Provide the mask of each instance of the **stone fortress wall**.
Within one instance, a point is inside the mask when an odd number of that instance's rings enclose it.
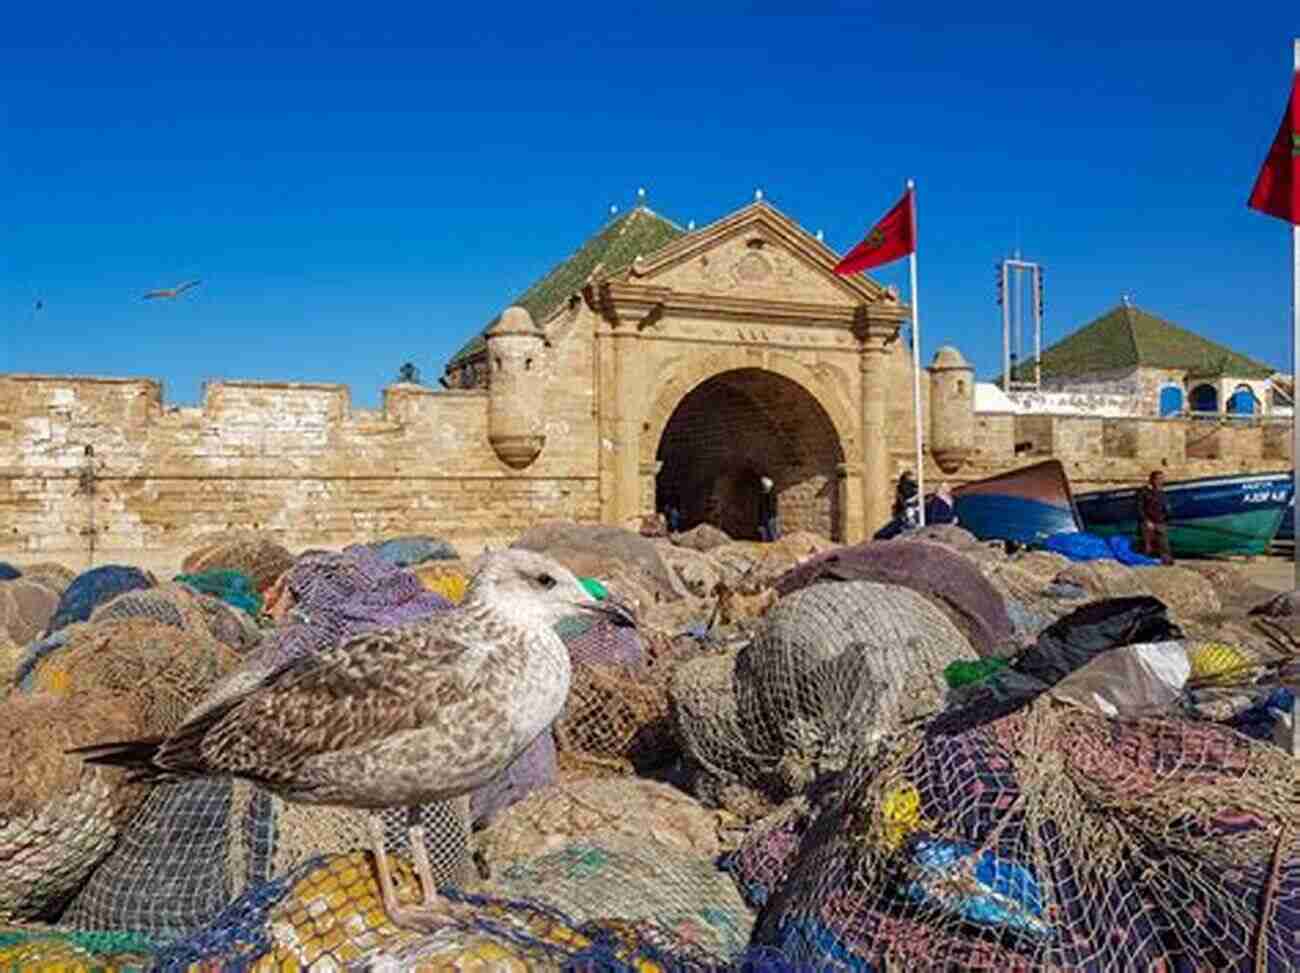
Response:
[[[502,361],[521,373],[481,391],[435,391],[402,383],[387,387],[380,410],[353,409],[346,386],[229,381],[208,384],[200,407],[167,406],[160,383],[149,379],[0,375],[0,559],[20,562],[54,558],[77,568],[86,565],[92,520],[96,563],[127,561],[168,570],[206,534],[238,526],[270,531],[293,551],[416,532],[448,537],[470,555],[488,544],[504,544],[531,524],[551,517],[598,523],[602,515],[599,428],[591,383],[570,380],[593,370],[591,342],[567,342],[555,354],[538,355],[539,340],[507,327],[491,343],[507,352]],[[1291,468],[1290,419],[1101,418],[1084,415],[976,414],[973,407],[974,375],[960,358],[939,353],[924,384],[929,479],[959,484],[1054,456],[1063,461],[1076,491],[1137,483],[1158,466],[1172,479]],[[912,464],[911,385],[907,355],[898,345],[889,357],[886,429],[891,480]],[[802,488],[789,496],[796,525],[820,529],[835,500],[816,500],[829,491]],[[701,426],[699,450],[744,450],[751,444]],[[94,493],[84,487],[85,445],[94,446]]]

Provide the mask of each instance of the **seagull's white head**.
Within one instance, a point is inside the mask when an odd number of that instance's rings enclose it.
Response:
[[[481,604],[503,613],[520,623],[532,626],[550,627],[563,618],[586,612],[605,615],[618,625],[635,625],[634,619],[625,607],[612,600],[599,601],[591,595],[574,574],[554,559],[536,552],[514,548],[484,554],[469,585],[463,604]]]

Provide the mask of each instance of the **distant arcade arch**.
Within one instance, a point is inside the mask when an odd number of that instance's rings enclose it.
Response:
[[[656,509],[674,506],[681,514],[683,530],[707,522],[740,539],[757,539],[760,476],[774,480],[781,522],[786,531],[807,530],[838,540],[845,536],[839,484],[846,453],[833,421],[814,394],[794,379],[756,366],[725,370],[701,381],[682,396],[663,426],[654,457],[660,465],[655,485]]]
[[[1253,415],[1256,410],[1256,400],[1254,392],[1248,385],[1238,385],[1228,400],[1226,406],[1227,412],[1237,415]]]
[[[1218,413],[1218,391],[1212,384],[1201,384],[1192,389],[1190,395],[1191,408],[1193,412],[1208,413]]]

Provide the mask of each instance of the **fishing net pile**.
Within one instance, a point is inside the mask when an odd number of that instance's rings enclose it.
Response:
[[[43,584],[61,596],[77,576],[77,572],[57,562],[38,562],[33,564],[22,566],[22,577],[26,580]]]
[[[212,968],[267,971],[310,969],[537,971],[590,970],[596,971],[719,970],[745,946],[754,920],[729,879],[705,861],[639,842],[620,845],[608,838],[597,842],[574,842],[558,850],[515,863],[496,880],[441,890],[465,910],[445,928],[431,934],[395,927],[385,915],[369,857],[360,853],[314,857],[278,879],[253,886],[199,931],[156,952],[154,969],[166,971]],[[414,873],[400,859],[395,862],[397,896],[404,904],[419,901]]]
[[[1049,552],[1020,552],[1012,558],[983,560],[979,562],[982,573],[1003,597],[1006,612],[1016,639],[1022,645],[1031,644],[1041,630],[1089,599],[1089,591],[1077,584],[1059,582],[1058,575],[1071,563],[1063,556]]]
[[[59,603],[60,595],[44,584],[23,577],[0,582],[0,634],[19,646],[26,645],[45,631],[54,615]]]
[[[1199,572],[1180,566],[1129,567],[1114,561],[1098,561],[1072,564],[1058,574],[1056,581],[1079,585],[1093,598],[1108,598],[1141,595],[1153,595],[1161,599],[1175,616],[1181,618],[1220,613],[1222,605],[1211,581]]]
[[[205,571],[197,574],[179,574],[173,579],[200,593],[214,597],[244,612],[254,619],[261,613],[264,598],[253,586],[250,578],[241,572],[227,569]]]
[[[98,867],[68,908],[63,921],[77,929],[122,929],[164,941],[186,935],[206,923],[245,889],[281,876],[315,855],[345,853],[369,846],[369,813],[350,809],[290,804],[248,782],[221,779],[186,781],[152,789],[108,859]],[[299,559],[289,571],[284,596],[292,605],[287,623],[268,633],[262,645],[226,672],[214,674],[177,717],[206,708],[254,684],[266,674],[303,653],[323,651],[347,637],[377,628],[418,620],[448,607],[448,602],[424,589],[412,574],[378,558],[373,551],[357,545],[340,553],[311,554]],[[424,826],[426,846],[437,876],[444,881],[463,876],[467,860],[469,799],[424,805],[410,813],[410,821]],[[397,855],[407,844],[407,811],[391,810],[382,813],[390,850]]]
[[[85,767],[80,758],[63,753],[66,748],[139,735],[140,722],[129,697],[108,698],[95,694],[36,693],[31,695],[13,694],[0,702],[0,920],[47,918],[61,907],[108,851],[143,794],[137,788],[124,786],[120,771]]]
[[[96,607],[127,591],[151,587],[156,584],[156,579],[149,573],[133,567],[118,565],[104,565],[78,575],[62,593],[57,608],[46,629],[46,635],[51,634],[70,624],[87,621]]]
[[[212,571],[227,570],[239,572],[249,578],[255,591],[261,592],[270,587],[279,576],[293,564],[294,559],[287,549],[266,534],[251,530],[229,530],[210,537],[182,560],[181,574],[196,575]]]
[[[446,540],[422,535],[414,535],[390,539],[370,545],[379,559],[399,567],[411,567],[432,561],[459,561],[459,555],[453,546]]]
[[[583,767],[592,772],[621,774],[648,773],[671,763],[679,751],[669,715],[668,688],[673,670],[696,651],[696,642],[651,630],[616,626],[605,620],[588,616],[565,619],[555,627],[568,648],[573,669],[567,703],[552,728],[561,765]]]
[[[468,588],[469,572],[462,561],[431,561],[414,567],[414,573],[426,589],[446,599],[453,604],[459,604],[464,597]]]
[[[81,758],[63,753],[69,747],[166,733],[178,723],[209,685],[239,664],[237,654],[199,628],[187,632],[151,619],[135,617],[69,625],[41,643],[22,662],[15,689],[0,705],[6,751],[0,767],[4,793],[0,797],[0,819],[5,821],[0,841],[0,884],[21,901],[5,910],[11,915],[31,915],[36,907],[49,908],[79,887],[128,826],[146,791],[123,783],[121,772],[82,765]]]
[[[167,582],[151,588],[133,590],[120,595],[96,608],[89,619],[92,624],[101,621],[136,617],[149,619],[184,630],[203,630],[219,641],[242,653],[252,650],[262,640],[262,631],[247,613],[210,595],[202,594],[187,585],[177,582]]]
[[[1018,713],[947,736],[919,726],[862,751],[822,806],[756,831],[731,864],[750,901],[766,903],[754,941],[778,948],[797,966],[835,960],[841,969],[974,970],[1111,969],[1284,970],[1300,965],[1300,859],[1293,840],[1300,817],[1296,779],[1288,756],[1221,727],[1171,719],[1112,721],[1042,697]]]
[[[911,538],[841,547],[811,558],[776,580],[775,587],[779,594],[786,595],[820,581],[872,581],[906,587],[923,595],[943,611],[963,633],[981,656],[1000,656],[1012,654],[1016,647],[1011,623],[1007,615],[1004,599],[973,563],[946,544]]]
[[[678,668],[670,688],[673,722],[685,755],[693,792],[706,801],[748,815],[806,790],[821,776],[842,770],[854,749],[867,741],[943,708],[947,690],[942,671],[955,660],[978,658],[963,634],[928,600],[907,588],[862,581],[815,584],[782,598],[768,613],[754,641],[732,654],[694,659]]]
[[[634,777],[582,777],[567,775],[560,780],[537,791],[502,814],[492,825],[476,836],[475,845],[491,873],[511,863],[561,848],[575,840],[594,840],[606,834],[643,839],[685,854],[711,861],[719,852],[717,816],[676,788],[660,782]]]
[[[659,600],[675,600],[687,594],[681,583],[664,562],[655,541],[628,530],[616,527],[584,525],[567,522],[552,522],[539,525],[522,534],[511,546],[549,555],[580,577],[592,577],[608,584],[624,573],[630,585],[644,592],[643,597],[624,600],[643,602],[636,607],[644,607]]]

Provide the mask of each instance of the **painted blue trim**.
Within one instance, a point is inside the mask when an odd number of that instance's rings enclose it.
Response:
[[[1058,506],[1020,497],[986,494],[972,494],[955,496],[955,511],[959,525],[972,533],[981,540],[1012,540],[1024,544],[1037,543],[1054,534],[1080,531],[1073,512],[1068,506]]]

